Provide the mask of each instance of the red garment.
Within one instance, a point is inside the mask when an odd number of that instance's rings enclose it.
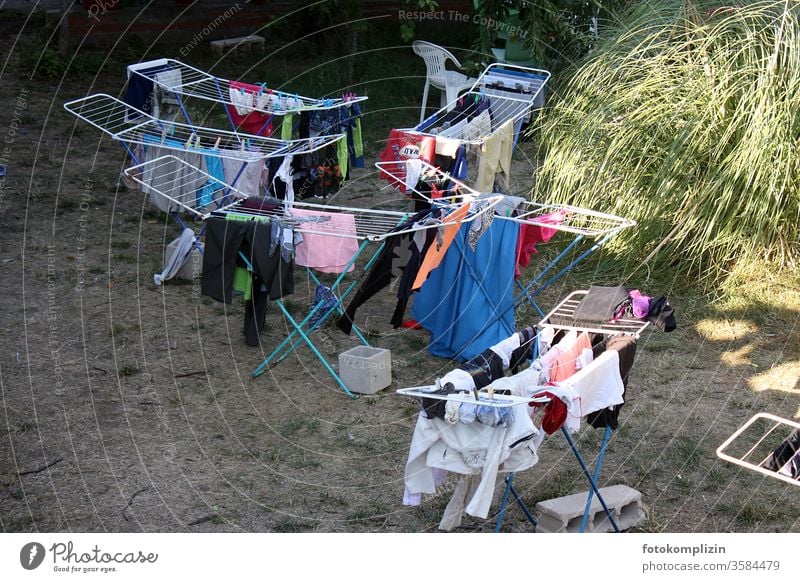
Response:
[[[401,162],[387,166],[389,171],[400,179],[396,179],[383,170],[380,173],[380,177],[390,182],[392,186],[406,194],[405,176],[406,172],[405,160],[417,158],[432,165],[434,163],[436,142],[434,137],[392,129],[386,144],[379,157],[382,162]]]
[[[519,278],[521,274],[520,267],[527,267],[530,263],[530,258],[532,254],[537,253],[536,249],[536,245],[540,243],[546,243],[556,234],[557,230],[552,228],[545,227],[537,225],[523,224],[520,229],[520,233],[518,237],[517,248],[516,252],[517,260],[515,270],[515,278]],[[535,221],[557,225],[563,223],[566,215],[560,211],[554,213],[538,217]]]
[[[567,418],[567,405],[559,398],[549,391],[545,391],[534,395],[536,397],[545,396],[550,398],[550,401],[544,405],[544,415],[541,422],[541,428],[550,436],[563,426]],[[540,407],[542,405],[538,403],[530,403],[530,406]]]
[[[253,111],[245,115],[239,114],[235,106],[228,104],[227,109],[237,131],[259,136],[268,137],[272,134],[272,125],[271,121],[272,115],[257,111]],[[230,89],[238,91],[244,89],[246,93],[250,93],[257,96],[262,89],[259,86],[235,81],[230,81]]]

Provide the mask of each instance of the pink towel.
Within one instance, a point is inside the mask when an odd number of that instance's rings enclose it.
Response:
[[[293,208],[289,212],[295,216],[317,216],[330,217],[327,221],[316,223],[301,223],[303,242],[296,247],[296,265],[308,267],[324,273],[342,273],[358,251],[359,245],[355,238],[356,232],[355,216],[351,214],[310,211]],[[351,237],[337,236],[331,236],[330,232],[339,235],[347,234]],[[348,271],[352,271],[355,266],[351,265]],[[315,232],[305,232],[311,230]]]

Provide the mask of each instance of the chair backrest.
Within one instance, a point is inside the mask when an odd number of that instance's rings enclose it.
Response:
[[[432,43],[420,40],[412,42],[412,48],[415,53],[424,59],[427,71],[427,77],[432,80],[442,82],[442,78],[445,70],[445,64],[448,59],[452,60],[458,68],[463,68],[454,55],[442,47]]]

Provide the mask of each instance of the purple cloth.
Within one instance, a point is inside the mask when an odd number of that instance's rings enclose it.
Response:
[[[641,295],[640,290],[632,290],[628,293],[631,299],[633,316],[638,319],[642,319],[646,317],[650,310],[650,297]]]

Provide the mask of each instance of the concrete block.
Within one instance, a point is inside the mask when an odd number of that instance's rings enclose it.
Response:
[[[362,394],[373,394],[391,385],[391,355],[389,350],[365,346],[359,346],[339,354],[339,374],[342,380],[351,392]]]
[[[175,276],[175,278],[190,280],[201,277],[202,271],[203,255],[195,245],[182,266]],[[177,247],[178,239],[175,239],[165,247],[164,254],[164,265],[168,264],[167,263],[174,253]]]
[[[247,35],[249,36],[216,40],[210,42],[212,49],[219,54],[232,49],[234,50],[246,46],[250,48],[258,47],[263,51],[265,43],[265,39],[263,37],[256,35]]]
[[[588,495],[588,491],[537,503],[535,510],[537,525],[536,531],[545,533],[579,532]],[[645,517],[642,505],[642,496],[640,492],[624,485],[616,485],[599,489],[620,530],[626,530],[643,522]],[[586,532],[614,532],[613,527],[596,495],[593,495]]]

